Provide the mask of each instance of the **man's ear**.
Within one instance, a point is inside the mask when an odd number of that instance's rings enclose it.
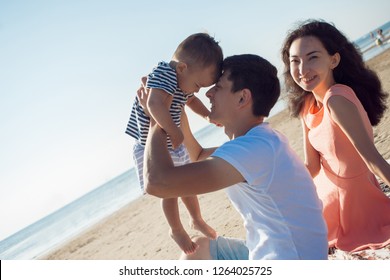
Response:
[[[241,107],[245,106],[250,103],[252,99],[252,95],[250,90],[245,88],[241,90],[239,94],[239,106]]]

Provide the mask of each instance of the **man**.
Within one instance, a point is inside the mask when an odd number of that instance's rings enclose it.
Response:
[[[223,73],[216,85],[207,92],[211,105],[210,121],[223,125],[226,133],[231,140],[216,149],[203,149],[193,137],[184,117],[181,127],[185,136],[185,144],[195,162],[175,168],[166,147],[166,133],[152,121],[150,134],[146,143],[144,172],[146,191],[150,194],[163,198],[167,198],[200,194],[216,191],[225,188],[229,199],[243,218],[246,231],[246,240],[219,237],[215,240],[209,240],[205,236],[194,240],[199,246],[194,254],[181,256],[186,259],[327,259],[327,231],[322,215],[322,210],[310,175],[299,158],[289,146],[285,137],[270,127],[264,120],[276,102],[280,94],[280,87],[276,68],[266,60],[256,55],[238,55],[224,59]]]

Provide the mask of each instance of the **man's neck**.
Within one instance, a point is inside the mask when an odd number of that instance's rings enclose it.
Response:
[[[224,126],[224,130],[225,134],[229,137],[230,140],[232,140],[240,136],[241,136],[245,135],[248,131],[264,122],[264,117],[260,116],[262,117],[253,118],[249,120],[245,121],[237,121],[233,124]]]

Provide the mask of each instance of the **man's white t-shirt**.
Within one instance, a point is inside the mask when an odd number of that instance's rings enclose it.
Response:
[[[232,203],[243,218],[246,231],[246,244],[249,250],[249,259],[326,259],[328,250],[327,233],[326,225],[322,215],[322,205],[317,195],[313,181],[308,171],[301,160],[291,148],[285,136],[274,130],[266,122],[253,128],[244,135],[224,144],[214,152],[212,156],[222,158],[233,166],[242,174],[246,181],[229,187],[226,191]]]

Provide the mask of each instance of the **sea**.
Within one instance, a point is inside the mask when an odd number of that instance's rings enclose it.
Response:
[[[136,173],[134,168],[130,169],[67,205],[43,218],[1,241],[0,242],[0,260],[23,260],[36,259],[90,227],[121,208],[137,199],[142,195],[139,189]],[[389,39],[386,43],[379,46],[375,45],[375,41],[370,34],[372,32],[376,36],[376,30],[380,28],[383,30],[383,34],[388,38],[390,29],[390,21],[369,32],[354,42],[360,49],[363,55],[364,60],[368,60],[383,52],[390,47]],[[222,129],[212,125],[208,125],[198,131],[194,134],[202,146],[207,147],[218,146],[228,140]],[[271,112],[270,116],[275,115],[286,107],[284,101],[280,100]]]

